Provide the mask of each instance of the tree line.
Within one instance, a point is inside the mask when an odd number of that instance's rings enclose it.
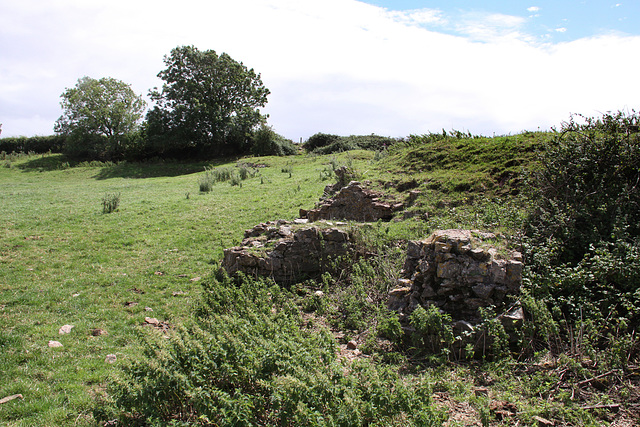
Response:
[[[62,115],[54,125],[55,136],[38,137],[37,144],[30,138],[6,138],[2,140],[2,151],[62,152],[72,160],[144,160],[158,157],[176,159],[209,158],[244,154],[267,155],[295,154],[296,149],[293,142],[277,134],[267,123],[267,116],[259,110],[265,106],[270,92],[264,85],[259,74],[224,53],[219,55],[213,50],[200,51],[195,46],[178,46],[163,58],[166,68],[157,75],[163,82],[162,87],[150,90],[149,95],[155,106],[147,110],[147,104],[141,95],[135,93],[128,83],[109,77],[97,79],[85,76],[79,79],[74,87],[66,89],[61,96]]]

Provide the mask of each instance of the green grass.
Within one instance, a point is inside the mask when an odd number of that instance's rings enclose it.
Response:
[[[11,167],[0,167],[0,398],[20,393],[24,397],[0,405],[0,425],[12,426],[95,425],[93,410],[110,379],[119,375],[122,365],[140,359],[142,339],[151,329],[144,325],[147,315],[176,327],[191,317],[202,296],[201,282],[216,268],[224,249],[239,243],[245,230],[263,221],[297,218],[299,210],[313,208],[326,185],[334,182],[326,178],[337,164],[352,166],[361,181],[367,180],[403,201],[407,194],[393,187],[414,180],[421,193],[405,218],[363,227],[363,237],[376,249],[380,241],[398,241],[388,271],[402,258],[404,240],[425,237],[436,228],[477,228],[509,234],[519,227],[525,205],[515,197],[519,183],[515,173],[531,165],[538,145],[547,135],[529,133],[512,137],[454,139],[433,142],[417,141],[389,150],[388,157],[365,151],[353,151],[336,155],[247,158],[198,163],[103,164],[98,162],[72,165],[59,155],[11,156]],[[554,388],[567,368],[579,380],[590,376],[567,362],[529,371],[532,361],[433,367],[424,360],[407,362],[409,356],[395,352],[386,357],[403,367],[402,382],[426,384],[457,402],[467,402],[494,425],[500,425],[490,413],[487,399],[475,396],[475,387],[491,387],[491,398],[516,403],[519,416],[502,422],[503,426],[517,420],[523,425],[534,425],[533,416],[541,416],[580,425],[598,425],[599,421],[568,398],[566,390]],[[199,192],[199,179],[213,168],[237,169],[242,164],[267,164],[238,185],[217,181],[207,193]],[[331,297],[357,309],[366,299],[336,279]],[[110,214],[102,213],[105,194],[120,194],[118,209]],[[68,323],[75,326],[69,335],[60,335],[57,329]],[[61,341],[63,348],[48,348],[49,340]],[[371,360],[374,365],[385,357],[373,351]],[[117,360],[113,365],[105,361],[108,354],[116,354]],[[361,282],[379,279],[362,272]],[[340,292],[353,294],[351,299],[342,298]],[[107,334],[91,333],[99,328]],[[345,331],[348,337],[358,331]]]
[[[241,187],[219,182],[210,193],[198,194],[198,179],[207,164],[127,164],[66,167],[60,155],[23,157],[13,161],[13,168],[0,168],[0,293],[2,297],[0,303],[0,397],[20,393],[25,398],[0,405],[0,423],[7,425],[82,425],[91,423],[92,398],[102,390],[106,379],[122,361],[135,357],[145,315],[173,324],[189,316],[201,290],[197,279],[207,276],[221,258],[223,249],[240,242],[244,229],[268,220],[297,218],[299,209],[313,207],[326,183],[317,179],[326,158],[261,158],[254,161],[270,165],[260,169],[260,175],[246,179]],[[103,214],[102,199],[106,193],[121,194],[117,212]],[[58,335],[58,329],[66,323],[76,326],[69,335]],[[104,362],[107,354],[117,354],[118,360],[114,365]],[[48,340],[61,341],[63,348],[48,348]],[[92,329],[103,329],[108,335],[92,336]],[[286,166],[292,169],[291,177],[279,171]],[[228,160],[225,165],[235,168],[235,160]],[[137,302],[135,306],[124,306],[129,302]]]

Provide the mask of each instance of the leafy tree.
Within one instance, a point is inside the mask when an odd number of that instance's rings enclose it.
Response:
[[[270,92],[263,84],[259,75],[225,53],[218,56],[214,50],[200,51],[192,46],[175,47],[164,59],[167,68],[157,75],[165,82],[160,90],[155,89],[150,92],[150,97],[158,104],[149,113],[147,117],[149,125],[148,131],[150,140],[161,154],[175,153],[188,154],[223,155],[246,152],[250,149],[252,133],[255,128],[265,122],[265,117],[260,112],[259,107],[264,107]]]
[[[86,76],[79,79],[74,88],[67,88],[61,96],[61,105],[64,113],[57,121],[54,128],[55,132],[68,137],[65,152],[73,157],[90,159],[99,158],[108,158],[121,156],[124,151],[123,147],[139,129],[146,105],[145,101],[131,89],[129,84],[110,77],[95,79]]]

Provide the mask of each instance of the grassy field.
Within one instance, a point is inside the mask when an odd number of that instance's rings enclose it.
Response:
[[[21,157],[6,161],[0,171],[0,383],[0,397],[19,394],[24,397],[0,406],[0,422],[4,425],[91,425],[92,398],[103,388],[106,379],[122,360],[135,357],[139,332],[148,316],[173,324],[188,315],[200,292],[199,280],[210,274],[223,249],[239,242],[244,229],[268,220],[297,218],[299,209],[313,207],[326,183],[319,178],[329,158],[310,157],[248,159],[269,166],[258,168],[259,174],[242,182],[242,187],[219,182],[210,193],[199,193],[198,178],[208,164],[122,164],[67,167],[60,155]],[[113,213],[104,215],[102,201],[106,194],[120,194],[119,209]],[[355,163],[370,164],[371,153],[361,153]],[[70,334],[60,335],[59,328],[66,324],[74,326]],[[109,353],[118,356],[114,365],[104,361]],[[48,348],[48,342],[54,340],[63,344],[61,348]],[[236,161],[230,160],[224,164],[234,168]]]
[[[69,164],[59,155],[8,156],[0,162],[0,392],[0,397],[23,395],[0,405],[0,424],[10,426],[69,426],[96,425],[93,412],[109,381],[127,363],[141,358],[141,340],[151,329],[145,318],[154,318],[174,328],[191,317],[202,296],[201,284],[215,269],[224,249],[240,242],[244,230],[264,221],[297,218],[299,210],[313,208],[327,184],[333,184],[332,170],[338,165],[349,165],[359,178],[403,201],[411,188],[422,191],[413,204],[394,221],[369,226],[377,235],[398,243],[397,254],[402,254],[404,240],[426,237],[434,228],[478,228],[510,234],[520,226],[525,206],[519,197],[520,173],[532,164],[537,145],[547,135],[528,133],[519,136],[462,140],[418,138],[381,153],[358,151],[326,156],[307,155],[219,160],[215,163]],[[445,364],[438,366],[400,356],[397,365],[375,365],[403,372],[406,385],[415,380],[428,385],[432,401],[448,413],[448,425],[539,425],[538,416],[560,420],[566,425],[600,425],[608,416],[606,405],[611,393],[594,393],[574,401],[575,384],[565,384],[569,377],[576,383],[590,374],[572,359],[550,362],[544,352],[529,360],[506,359],[495,363]],[[234,186],[227,182],[216,183],[208,193],[200,192],[199,182],[213,166],[238,171],[243,165],[256,173]],[[116,212],[103,213],[103,199],[117,197],[119,202]],[[630,387],[617,396],[618,400],[638,391]],[[69,334],[58,333],[62,325],[74,325]],[[350,303],[360,304],[363,296],[355,293]],[[510,411],[517,406],[517,414],[501,415],[497,411]],[[596,413],[581,406],[603,406]],[[62,347],[49,347],[49,341],[59,341]]]

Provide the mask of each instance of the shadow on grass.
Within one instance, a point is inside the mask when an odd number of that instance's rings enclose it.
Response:
[[[16,165],[17,168],[24,171],[50,171],[64,169],[69,167],[69,161],[61,154],[44,154],[35,156],[31,159],[23,163]]]
[[[203,171],[205,166],[217,166],[238,160],[234,158],[215,159],[208,161],[190,162],[168,161],[146,162],[120,162],[116,163],[95,161],[89,162],[77,162],[71,161],[61,154],[39,156],[16,166],[23,171],[51,171],[68,169],[80,167],[88,167],[100,169],[93,178],[99,180],[115,178],[130,178],[137,179],[160,177],[172,177],[191,174]]]
[[[137,163],[133,162],[122,162],[103,167],[93,178],[100,180],[115,178],[132,178],[137,179],[161,177],[172,177],[191,174],[204,171],[205,166],[211,166],[216,167],[237,160],[236,158],[225,158],[223,159],[214,159],[206,161],[194,162],[168,160],[170,161],[146,162]]]

